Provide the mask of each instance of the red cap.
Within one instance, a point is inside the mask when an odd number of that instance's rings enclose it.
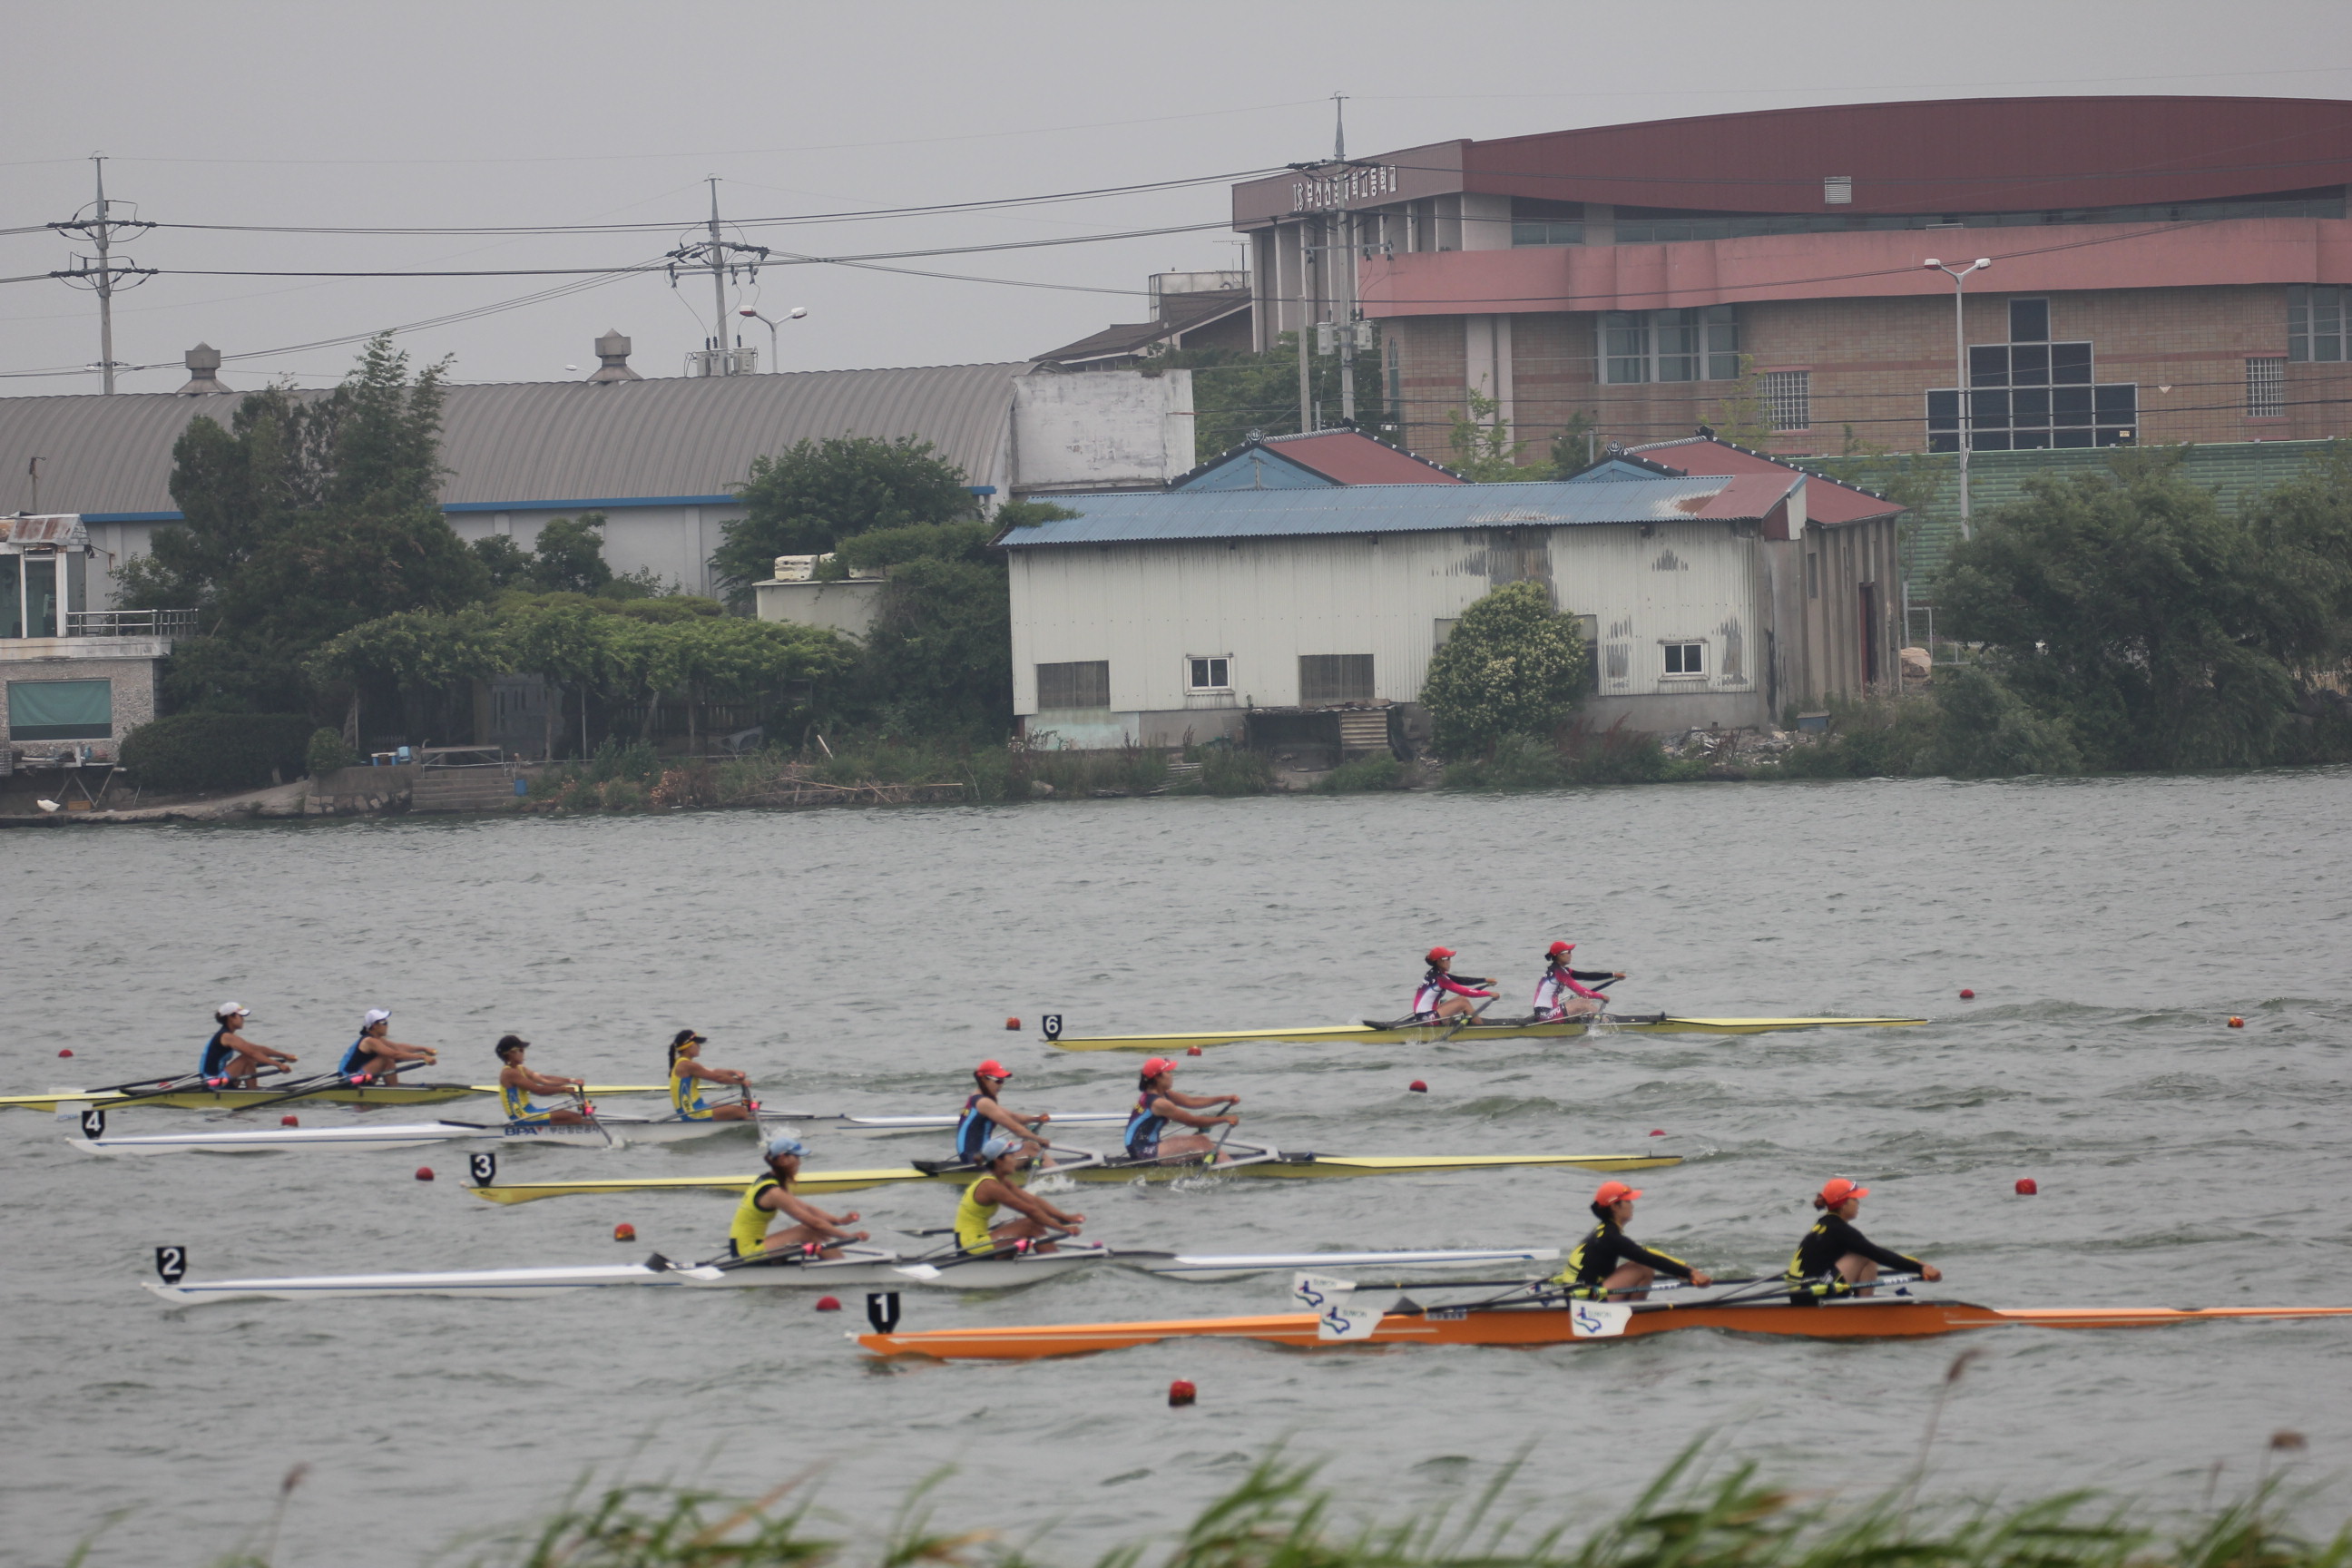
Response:
[[[1177,1063],[1164,1057],[1153,1057],[1141,1065],[1140,1075],[1146,1079],[1176,1070]]]
[[[1612,1180],[1602,1184],[1596,1193],[1593,1201],[1596,1205],[1612,1205],[1617,1203],[1640,1198],[1643,1193],[1621,1182]]]
[[[1820,1198],[1831,1208],[1837,1208],[1849,1200],[1868,1195],[1869,1190],[1846,1178],[1834,1178],[1826,1183],[1821,1190]]]
[[[1555,941],[1548,950],[1548,955],[1555,957],[1566,952],[1572,951],[1576,944],[1566,941]]]
[[[1440,959],[1449,959],[1456,955],[1455,951],[1443,946],[1436,946],[1428,951],[1425,956],[1427,962],[1433,963]]]
[[[998,1061],[992,1058],[984,1061],[974,1069],[975,1076],[982,1076],[1001,1079],[1009,1079],[1013,1075],[1010,1069]]]

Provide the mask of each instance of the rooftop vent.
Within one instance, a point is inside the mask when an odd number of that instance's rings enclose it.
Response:
[[[175,395],[198,395],[228,394],[231,390],[218,380],[217,372],[223,361],[222,353],[201,342],[184,355],[184,362],[190,374],[189,380]]]
[[[643,377],[626,363],[632,351],[632,340],[612,329],[595,341],[595,349],[601,360],[600,368],[588,378],[590,384],[601,384],[641,381]]]

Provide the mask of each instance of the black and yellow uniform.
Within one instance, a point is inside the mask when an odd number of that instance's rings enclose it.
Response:
[[[1888,1269],[1918,1272],[1925,1268],[1919,1259],[1901,1255],[1870,1242],[1853,1224],[1834,1212],[1827,1212],[1806,1235],[1791,1256],[1786,1277],[1793,1283],[1801,1280],[1814,1281],[1804,1286],[1799,1294],[1817,1298],[1849,1294],[1856,1287],[1842,1280],[1821,1278],[1833,1275],[1837,1262],[1847,1255],[1859,1255]]]
[[[777,1215],[776,1211],[761,1206],[760,1201],[768,1192],[778,1189],[790,1190],[782,1179],[772,1172],[757,1178],[742,1195],[731,1222],[730,1231],[730,1248],[734,1256],[744,1258],[758,1256],[765,1250],[765,1238]]]
[[[1677,1258],[1644,1247],[1628,1238],[1613,1219],[1603,1219],[1570,1253],[1558,1280],[1570,1286],[1569,1295],[1591,1299],[1602,1297],[1602,1284],[1617,1268],[1625,1264],[1638,1264],[1687,1281],[1693,1277],[1693,1267]]]

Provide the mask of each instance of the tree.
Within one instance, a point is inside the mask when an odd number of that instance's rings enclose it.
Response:
[[[475,540],[468,546],[487,573],[493,592],[530,585],[535,558],[532,552],[521,550],[509,536],[493,534]]]
[[[1192,374],[1196,454],[1203,460],[1244,443],[1253,431],[1267,436],[1300,433],[1297,333],[1283,332],[1274,347],[1263,352],[1214,348],[1168,351],[1152,356],[1150,367],[1190,370]],[[1358,427],[1393,437],[1398,414],[1388,407],[1382,389],[1381,352],[1377,347],[1356,355]],[[1324,426],[1338,427],[1342,406],[1341,360],[1338,354],[1309,354],[1309,401],[1320,406]]]
[[[1529,579],[1497,587],[1465,610],[1450,638],[1435,652],[1420,700],[1432,713],[1437,752],[1453,760],[1486,755],[1506,736],[1548,737],[1569,718],[1589,685],[1590,658],[1574,618],[1555,611],[1544,584]]]
[[[591,512],[575,519],[557,518],[543,525],[537,539],[529,574],[531,583],[543,591],[594,595],[614,582],[615,576],[604,556],[603,530],[607,521],[602,512]]]
[[[829,552],[845,539],[872,531],[970,519],[979,507],[961,469],[936,455],[929,443],[907,437],[893,440],[843,437],[800,442],[777,457],[754,458],[749,479],[738,489],[748,510],[744,519],[722,524],[723,542],[710,560],[717,577],[732,600],[748,601],[751,584],[771,577],[775,555]]]
[[[1475,483],[1530,481],[1554,478],[1551,462],[1522,463],[1522,455],[1532,441],[1514,438],[1508,423],[1500,417],[1501,402],[1471,388],[1465,392],[1467,411],[1452,411],[1449,416],[1449,444],[1454,457],[1450,466]]]

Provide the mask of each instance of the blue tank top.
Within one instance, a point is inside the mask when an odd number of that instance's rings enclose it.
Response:
[[[235,1047],[223,1044],[223,1037],[229,1031],[225,1026],[215,1030],[203,1048],[200,1058],[199,1076],[209,1079],[225,1076],[229,1061],[236,1054]]]
[[[371,1047],[373,1043],[370,1037],[362,1035],[346,1051],[337,1069],[340,1075],[348,1078],[354,1077],[369,1071],[373,1054]]]
[[[956,1152],[961,1160],[978,1160],[982,1147],[998,1125],[977,1110],[983,1097],[975,1093],[968,1099],[956,1128]]]
[[[1147,1089],[1139,1095],[1136,1107],[1132,1110],[1125,1131],[1124,1145],[1131,1156],[1144,1156],[1155,1152],[1168,1124],[1168,1117],[1152,1111],[1151,1105],[1157,1095]]]

